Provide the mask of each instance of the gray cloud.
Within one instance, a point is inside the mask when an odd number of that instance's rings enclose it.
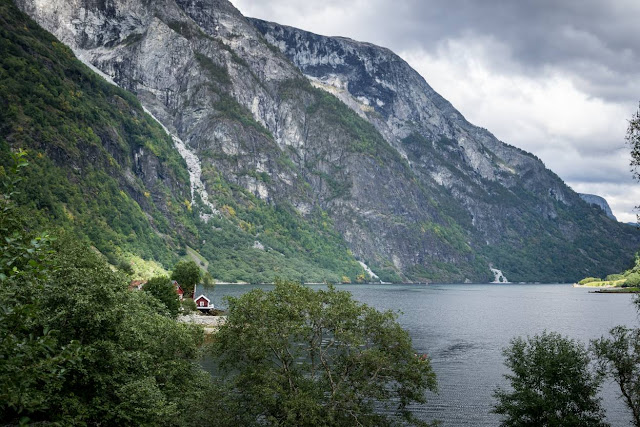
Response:
[[[422,49],[433,53],[444,40],[476,37],[490,37],[506,45],[513,60],[510,65],[517,68],[514,72],[534,74],[549,66],[560,68],[580,79],[582,84],[596,96],[617,99],[639,95],[640,85],[628,82],[640,80],[640,26],[637,21],[640,14],[640,2],[633,0],[483,0],[390,0],[352,1],[343,6],[341,1],[309,2],[305,0],[272,0],[258,3],[247,0],[235,0],[236,5],[249,14],[329,35],[342,35],[383,45],[395,51]],[[330,21],[316,22],[314,16],[331,16],[331,10],[344,11],[344,15]],[[280,22],[283,18],[297,22]],[[629,88],[637,93],[628,93]]]
[[[471,122],[487,128],[504,141],[534,153],[579,192],[605,193],[616,200],[611,203],[617,217],[631,218],[633,206],[640,203],[638,184],[633,181],[628,167],[629,155],[624,143],[625,122],[637,108],[640,97],[640,38],[640,1],[634,0],[365,0],[309,2],[305,0],[270,0],[266,3],[247,0],[230,0],[246,15],[274,21],[326,35],[344,36],[385,46],[399,54],[424,76],[431,86],[452,102]]]

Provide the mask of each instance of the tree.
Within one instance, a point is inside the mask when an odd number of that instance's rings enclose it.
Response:
[[[200,269],[194,261],[179,261],[174,268],[171,277],[172,280],[176,280],[182,287],[185,294],[193,296],[195,285],[200,281],[201,275]]]
[[[168,312],[172,317],[176,317],[180,310],[180,303],[178,295],[172,282],[167,276],[159,276],[151,279],[143,286],[143,290],[149,293],[161,302],[166,308]]]
[[[618,384],[623,400],[632,413],[634,426],[640,427],[640,329],[633,329],[622,326],[617,326],[610,331],[610,338],[603,337],[597,340],[592,341],[592,349],[598,361],[600,371],[611,378]],[[640,310],[640,299],[636,298],[634,302]]]
[[[631,148],[631,165],[633,169],[634,175],[635,178],[640,179],[640,171],[637,170],[640,166],[640,109],[631,117],[633,118],[629,121],[629,125],[627,129],[626,140]]]
[[[632,168],[634,178],[640,179],[640,170],[639,172],[640,164],[640,109],[632,116],[627,129],[626,140],[631,148],[631,160],[630,164]]]
[[[181,324],[159,313],[161,304],[145,292],[128,292],[126,276],[114,271],[92,250],[61,232],[54,239],[28,231],[20,219],[35,213],[20,210],[13,202],[12,184],[19,169],[15,165],[25,163],[22,155],[15,155],[13,167],[0,168],[2,195],[0,214],[0,334],[0,424],[105,425],[193,425],[192,413],[205,407],[200,403],[210,389],[209,376],[195,364],[203,338],[203,330],[195,325]]]
[[[504,351],[505,363],[512,373],[504,376],[510,381],[511,390],[498,389],[493,393],[497,401],[493,411],[504,416],[501,426],[605,426],[604,413],[597,395],[602,379],[591,369],[589,353],[582,344],[555,333],[545,333],[525,339],[515,338]]]
[[[215,401],[224,417],[219,421],[224,425],[286,425],[293,426],[390,425],[399,424],[428,425],[414,417],[407,407],[410,403],[424,403],[426,390],[436,391],[436,381],[428,357],[415,354],[409,334],[401,328],[392,312],[381,312],[353,300],[350,293],[332,288],[316,291],[293,282],[277,281],[275,289],[270,292],[257,289],[236,298],[230,297],[227,321],[220,329],[213,344],[213,356],[218,362],[224,390]]]

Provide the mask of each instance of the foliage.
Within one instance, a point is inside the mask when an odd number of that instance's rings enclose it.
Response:
[[[9,153],[21,148],[30,150],[30,167],[19,186],[20,194],[14,201],[29,209],[33,225],[44,227],[62,227],[95,246],[115,265],[121,258],[116,252],[133,253],[169,264],[177,260],[170,247],[179,239],[176,230],[187,234],[194,231],[193,225],[184,209],[173,210],[166,208],[173,200],[171,193],[159,197],[147,197],[143,195],[164,193],[161,183],[147,185],[130,172],[134,167],[133,153],[144,151],[145,155],[157,161],[162,174],[175,183],[181,182],[188,189],[188,176],[186,165],[161,127],[145,113],[133,95],[108,83],[77,60],[69,49],[18,10],[11,1],[3,0],[0,4],[0,166],[11,162]],[[168,236],[168,240],[162,239],[156,231]]]
[[[627,129],[626,140],[630,146],[631,150],[631,160],[630,164],[633,169],[634,175],[635,178],[640,179],[640,173],[638,169],[640,166],[640,108],[632,117],[630,121]]]
[[[210,219],[207,228],[202,230],[202,237],[212,244],[203,245],[198,251],[210,262],[209,270],[216,279],[223,282],[271,283],[278,277],[307,282],[339,282],[342,275],[346,275],[353,279],[362,269],[349,252],[341,235],[336,231],[331,219],[325,211],[315,209],[304,217],[291,205],[283,201],[275,205],[261,200],[243,188],[227,183],[219,173],[211,168],[204,168],[203,173],[207,187],[213,189],[214,202],[223,208],[224,216]],[[257,240],[264,246],[264,251],[253,246]]]
[[[215,280],[214,282],[212,275],[208,272],[206,272],[203,274],[202,281],[203,286],[211,288],[211,287],[215,287]]]
[[[150,294],[164,305],[168,314],[172,317],[176,317],[180,310],[180,301],[174,286],[169,278],[165,276],[159,276],[148,280],[146,284],[143,285],[143,290]]]
[[[421,424],[406,408],[413,403],[424,403],[426,390],[436,391],[436,380],[427,357],[416,355],[407,332],[402,329],[391,312],[381,312],[353,300],[349,293],[333,288],[315,291],[296,283],[279,281],[271,293],[256,289],[238,298],[228,298],[229,307],[227,321],[220,329],[213,344],[213,355],[219,363],[222,390],[216,403],[227,418],[219,421],[224,425],[372,425]]]
[[[592,350],[598,360],[600,372],[610,377],[617,383],[626,406],[632,411],[633,423],[636,427],[640,426],[640,328],[632,329],[622,326],[617,326],[610,331],[610,337],[592,341]],[[640,307],[640,299],[636,298],[635,302],[636,307]]]
[[[505,363],[512,373],[504,376],[510,381],[511,390],[498,389],[493,393],[497,401],[493,411],[504,416],[501,426],[605,426],[604,413],[597,395],[602,379],[590,368],[590,357],[583,345],[575,341],[555,333],[544,333],[526,339],[518,338],[512,340],[510,346],[504,350]]]
[[[625,278],[624,274],[610,274],[605,277],[605,281],[616,281]]]
[[[599,282],[603,280],[601,278],[589,277],[588,277],[583,279],[578,282],[580,285],[584,285],[588,283],[595,282]]]
[[[208,72],[211,77],[216,81],[222,84],[230,84],[231,82],[228,71],[225,66],[221,66],[217,64],[212,60],[208,57],[200,53],[196,53],[195,57],[198,62],[203,69]]]
[[[184,312],[188,313],[197,311],[197,307],[195,301],[190,298],[186,298],[181,301],[181,308],[182,308]]]
[[[201,275],[200,269],[196,263],[190,260],[191,261],[181,261],[175,265],[170,278],[177,281],[182,288],[186,295],[193,295],[195,286],[200,281]]]
[[[0,212],[0,236],[6,244],[4,250],[14,255],[19,262],[4,263],[0,291],[0,424],[51,423],[58,425],[181,425],[192,424],[185,415],[201,402],[209,387],[208,377],[195,363],[199,345],[203,342],[203,331],[198,327],[177,323],[172,319],[156,313],[160,308],[158,301],[142,292],[127,292],[126,277],[112,270],[99,255],[63,232],[57,240],[46,238],[31,238],[35,232],[26,231],[21,222],[21,213],[13,208],[11,187],[20,168],[12,168],[2,174],[4,208]],[[25,164],[19,153],[14,158],[18,164]]]
[[[628,287],[635,287],[640,286],[640,273],[631,273],[626,277],[624,283],[622,284]]]

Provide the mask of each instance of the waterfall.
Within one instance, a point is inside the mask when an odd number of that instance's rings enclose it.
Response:
[[[143,106],[144,111],[152,117],[164,130],[169,135],[170,135],[177,150],[186,162],[190,180],[191,202],[195,204],[195,194],[198,194],[203,204],[210,209],[211,213],[200,213],[201,219],[206,222],[214,215],[218,215],[220,213],[209,200],[205,186],[201,179],[201,164],[200,160],[194,152],[190,150],[182,140],[168,130],[147,108]]]
[[[494,281],[490,283],[510,283],[506,277],[504,275],[501,270],[491,267],[490,268],[490,269],[494,275]]]
[[[373,279],[376,279],[380,280],[378,276],[363,262],[362,261],[358,261],[358,262],[369,276]]]

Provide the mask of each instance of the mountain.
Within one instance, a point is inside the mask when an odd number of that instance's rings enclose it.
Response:
[[[130,263],[151,274],[162,270],[154,261],[170,269],[179,258],[188,254],[205,266],[207,261],[215,278],[227,281],[270,281],[277,275],[314,280],[340,280],[342,274],[354,278],[362,271],[327,217],[318,212],[304,219],[285,204],[270,206],[208,167],[198,171],[197,158],[179,141],[173,141],[132,94],[109,83],[75,58],[72,51],[22,13],[9,0],[0,0],[0,165],[7,165],[9,149],[29,149],[29,167],[23,169],[25,176],[18,196],[34,228],[61,228],[88,241],[114,265]],[[212,198],[219,206],[219,214],[213,215],[191,205],[206,200],[198,174],[211,179]],[[249,122],[254,132],[264,132],[255,122]],[[256,177],[267,180],[268,176],[257,173]]]
[[[387,49],[343,38],[325,37],[268,22],[246,19],[227,0],[181,0],[93,2],[82,0],[17,0],[18,6],[69,47],[81,60],[121,87],[131,92],[171,135],[189,173],[191,197],[182,204],[192,209],[193,236],[181,232],[182,248],[192,247],[207,259],[213,276],[247,280],[274,274],[303,279],[346,275],[352,278],[363,269],[354,260],[362,261],[383,280],[489,281],[491,267],[501,269],[511,281],[571,281],[590,275],[603,275],[623,269],[640,242],[637,231],[608,220],[602,211],[585,203],[535,156],[501,142],[486,130],[473,126],[400,58]],[[284,261],[286,268],[274,272]]]
[[[617,221],[617,219],[614,215],[607,201],[603,197],[596,195],[579,193],[580,198],[586,202],[593,205],[597,206],[604,211],[607,216],[612,220]]]

